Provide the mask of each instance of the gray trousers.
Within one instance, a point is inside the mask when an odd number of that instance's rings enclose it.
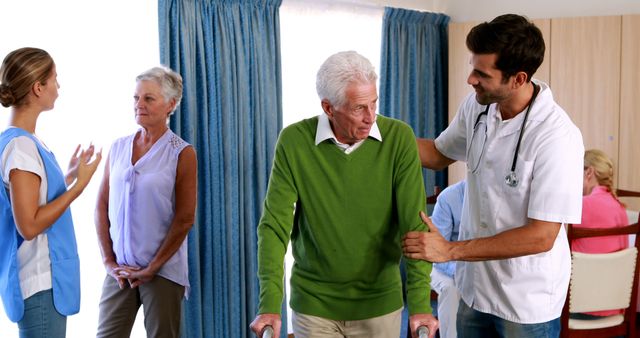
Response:
[[[180,334],[181,311],[185,287],[159,276],[154,277],[150,282],[143,284],[133,289],[126,284],[125,289],[120,289],[115,279],[107,274],[104,283],[99,308],[99,317],[97,338],[129,338],[139,307],[143,305],[145,329],[149,338],[177,338]]]

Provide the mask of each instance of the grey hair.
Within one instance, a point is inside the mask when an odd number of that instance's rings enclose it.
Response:
[[[153,81],[159,84],[161,88],[162,94],[165,100],[165,102],[175,98],[176,103],[174,110],[180,103],[182,97],[183,87],[182,78],[180,74],[165,66],[160,66],[158,67],[154,67],[142,73],[136,77],[136,82],[143,81]]]
[[[355,83],[369,84],[377,82],[377,75],[373,66],[368,59],[354,51],[345,51],[331,55],[321,66],[317,73],[316,88],[318,95],[321,100],[328,100],[331,105],[338,106],[342,106],[346,103],[345,88],[349,85]]]

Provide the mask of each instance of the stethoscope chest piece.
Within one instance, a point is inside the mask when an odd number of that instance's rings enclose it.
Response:
[[[513,171],[511,171],[505,178],[505,182],[507,186],[511,187],[515,187],[517,186],[519,182],[515,172]]]
[[[515,171],[518,157],[518,153],[524,132],[526,124],[531,108],[540,89],[540,87],[533,82],[533,93],[528,105],[521,127],[513,157],[512,161],[511,170],[509,174],[505,177],[505,181],[506,185],[513,188],[518,186],[519,181]]]

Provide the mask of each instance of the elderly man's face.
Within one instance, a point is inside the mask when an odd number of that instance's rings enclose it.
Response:
[[[353,144],[368,137],[372,126],[376,119],[376,110],[378,97],[375,83],[363,84],[365,83],[351,83],[345,89],[345,95],[346,101],[344,105],[337,107],[332,105],[327,102],[323,102],[323,106],[328,117],[331,122],[331,126],[336,137],[341,143],[349,144]]]

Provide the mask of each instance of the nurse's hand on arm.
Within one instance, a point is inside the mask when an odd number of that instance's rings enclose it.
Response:
[[[561,223],[549,222],[532,219],[525,225],[502,232],[493,236],[455,242],[448,242],[442,237],[433,223],[424,213],[420,212],[422,220],[429,227],[429,232],[409,232],[403,238],[403,251],[406,257],[414,259],[419,259],[431,262],[462,261],[480,261],[511,258],[540,253],[548,251],[552,248],[561,227]]]
[[[416,231],[408,232],[403,238],[403,252],[408,258],[419,259],[437,263],[452,260],[450,252],[452,242],[447,241],[440,233],[429,217],[421,210],[420,215],[423,221],[427,226],[429,230],[428,232]]]

